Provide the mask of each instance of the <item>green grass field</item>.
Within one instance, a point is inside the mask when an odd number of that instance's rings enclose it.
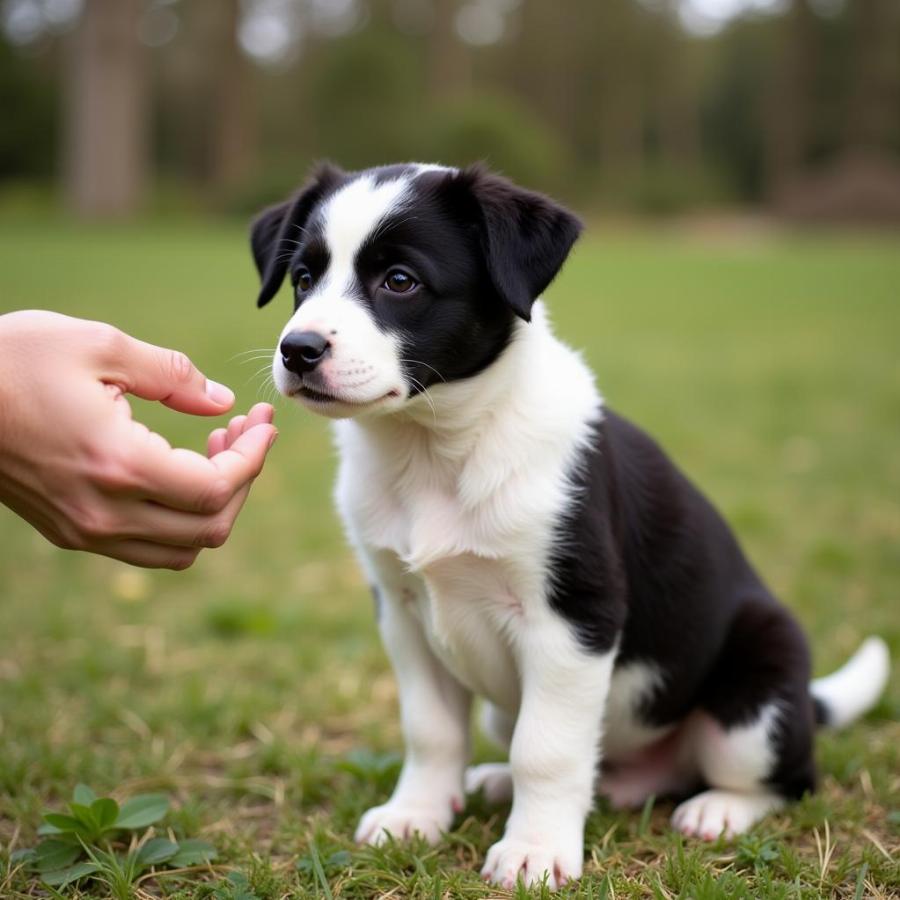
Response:
[[[104,559],[57,551],[3,508],[0,519],[0,897],[47,896],[37,879],[8,861],[12,850],[33,845],[42,809],[61,807],[78,781],[119,797],[159,789],[174,800],[166,825],[174,835],[205,838],[219,850],[213,867],[138,883],[133,896],[207,897],[464,898],[541,895],[490,889],[477,876],[485,851],[501,831],[505,811],[474,798],[442,844],[357,849],[350,838],[360,812],[387,796],[398,768],[400,741],[394,682],[376,633],[368,594],[343,539],[329,499],[334,462],[326,423],[279,402],[280,439],[227,546],[207,553],[186,573],[138,571]],[[724,511],[767,580],[796,612],[811,635],[818,674],[838,666],[870,632],[884,635],[900,659],[900,236],[741,234],[711,236],[666,229],[626,231],[597,227],[547,294],[559,332],[584,351],[609,402],[652,432]],[[675,837],[666,824],[672,805],[662,802],[642,815],[613,813],[601,804],[588,822],[585,878],[561,897],[897,897],[900,893],[900,681],[895,675],[889,694],[864,722],[818,740],[822,790],[764,823],[737,844],[704,846]],[[235,355],[272,345],[289,309],[286,296],[260,313],[254,307],[256,281],[241,227],[202,223],[93,228],[0,219],[0,310],[37,306],[109,321],[147,340],[186,350],[207,374],[236,388],[241,408],[266,395],[262,377]],[[138,414],[173,440],[199,449],[213,424],[137,403]],[[102,895],[110,890],[86,881],[70,895]]]

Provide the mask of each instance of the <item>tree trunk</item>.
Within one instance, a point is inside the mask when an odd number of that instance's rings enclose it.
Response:
[[[855,153],[889,152],[891,141],[895,136],[898,115],[896,86],[900,83],[900,18],[894,0],[856,0],[850,9],[854,38],[851,92],[846,129],[846,150]]]
[[[139,207],[147,166],[146,142],[147,128],[145,54],[137,35],[137,22],[141,8],[141,0],[86,0],[80,21],[70,40],[65,114],[66,132],[64,169],[67,200],[76,214],[87,217],[123,217],[134,213]]]
[[[211,180],[214,187],[226,190],[232,189],[244,182],[253,170],[257,151],[255,110],[253,100],[251,66],[238,44],[237,34],[240,17],[240,0],[226,0],[215,24],[217,33],[212,47],[218,59],[215,83],[214,119],[212,123]]]
[[[697,166],[699,157],[699,118],[693,102],[698,92],[693,89],[691,67],[691,50],[678,22],[679,9],[677,0],[667,0],[659,14],[658,51],[659,79],[656,91],[658,106],[660,148],[662,159],[676,166],[687,167]]]
[[[776,196],[804,167],[808,150],[812,100],[811,94],[815,60],[815,24],[808,0],[794,0],[785,21],[780,63],[769,98],[768,181]]]
[[[471,60],[469,50],[457,34],[455,20],[460,4],[455,0],[434,0],[434,17],[428,41],[428,80],[429,96],[434,100],[442,100],[462,95],[470,90],[472,81]]]
[[[646,39],[642,22],[635,19],[635,8],[630,0],[607,0],[603,8],[603,18],[594,24],[596,48],[594,54],[596,61],[586,67],[595,77],[597,86],[594,97],[586,96],[583,108],[595,118],[598,134],[599,168],[608,176],[640,168],[644,161],[644,128],[647,102],[644,82],[648,56],[641,42]]]

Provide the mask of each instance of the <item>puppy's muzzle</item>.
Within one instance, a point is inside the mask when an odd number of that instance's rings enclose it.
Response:
[[[295,374],[300,375],[314,371],[321,361],[328,356],[331,346],[327,338],[315,331],[290,332],[283,338],[280,345],[280,350],[284,367],[289,371]]]

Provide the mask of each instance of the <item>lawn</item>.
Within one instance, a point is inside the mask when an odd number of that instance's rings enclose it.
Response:
[[[278,402],[279,440],[229,543],[181,574],[133,570],[108,560],[58,551],[0,508],[0,897],[38,896],[47,889],[8,858],[12,850],[33,845],[44,808],[60,809],[79,781],[121,800],[138,792],[166,791],[173,803],[163,831],[214,843],[219,855],[212,867],[139,883],[134,896],[242,898],[497,897],[531,895],[490,889],[477,876],[485,851],[501,831],[505,811],[474,797],[441,845],[357,849],[350,838],[361,811],[386,797],[398,768],[400,741],[394,682],[376,633],[369,595],[342,538],[329,498],[334,462],[326,423]],[[840,665],[867,633],[882,634],[900,659],[900,236],[696,232],[663,228],[629,230],[596,227],[547,295],[559,332],[585,351],[608,401],[654,434],[726,514],[768,582],[796,612],[812,637],[818,674]],[[900,895],[900,683],[895,675],[888,695],[868,718],[840,734],[820,736],[821,791],[764,822],[738,843],[704,846],[678,838],[668,829],[668,802],[632,816],[599,805],[587,824],[586,877],[561,897],[887,897]],[[286,295],[260,313],[254,306],[256,282],[241,226],[202,222],[106,228],[14,221],[0,217],[0,311],[37,306],[107,320],[150,341],[180,347],[209,375],[236,388],[241,408],[267,395],[259,362],[242,363],[244,350],[271,347],[289,308]],[[212,424],[137,403],[138,414],[178,443],[199,448]],[[71,895],[104,892],[86,882]],[[489,760],[493,749],[479,743],[477,756]]]

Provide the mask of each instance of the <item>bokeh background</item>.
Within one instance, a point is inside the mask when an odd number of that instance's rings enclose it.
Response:
[[[351,168],[413,158],[459,164],[482,157],[511,176],[594,209],[668,213],[697,208],[755,206],[800,219],[900,221],[900,6],[893,0],[366,0],[4,0],[0,6],[0,99],[4,121],[0,139],[0,185],[56,184],[67,207],[81,215],[128,215],[163,206],[243,213],[295,184],[312,158],[331,156]]]
[[[172,833],[212,841],[220,867],[166,882],[171,898],[511,897],[482,885],[477,870],[505,815],[474,799],[441,847],[360,851],[350,841],[360,812],[386,797],[398,770],[400,745],[394,681],[377,636],[370,599],[332,509],[333,450],[327,423],[272,396],[267,363],[290,306],[285,295],[259,312],[246,228],[251,214],[294,188],[317,157],[354,167],[410,159],[463,163],[479,159],[574,206],[589,226],[546,299],[558,332],[583,352],[611,405],[646,427],[723,511],[765,579],[798,616],[811,637],[817,674],[835,669],[869,633],[883,634],[900,660],[900,230],[900,2],[882,0],[0,0],[0,312],[33,306],[108,321],[148,341],[185,350],[208,375],[236,389],[239,409],[273,398],[281,435],[228,543],[182,573],[135,570],[102,558],[60,551],[0,507],[0,897],[34,897],[42,889],[8,854],[33,843],[43,807],[59,808],[79,780],[118,796],[160,789],[173,797]],[[586,881],[568,897],[896,897],[900,892],[900,684],[895,674],[885,698],[863,723],[818,741],[821,791],[767,822],[735,847],[683,844],[668,830],[669,803],[633,816],[598,805],[587,826]],[[179,445],[201,448],[212,423],[134,401],[135,414]],[[164,884],[147,881],[116,896],[154,896]],[[74,894],[109,895],[86,883]],[[480,740],[478,758],[497,758]]]

